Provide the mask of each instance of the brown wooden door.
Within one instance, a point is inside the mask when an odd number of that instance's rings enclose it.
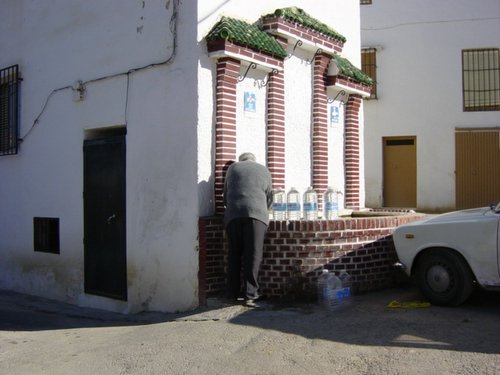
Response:
[[[488,129],[457,129],[455,133],[456,165],[456,208],[461,209],[486,206],[500,200],[500,128],[490,128]]]
[[[416,137],[412,136],[406,137],[383,137],[383,198],[385,207],[394,207],[415,208],[417,204],[416,193],[417,180],[416,159]]]

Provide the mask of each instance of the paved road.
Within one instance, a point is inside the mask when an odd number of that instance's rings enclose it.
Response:
[[[95,310],[85,309],[0,290],[0,374],[285,374],[500,374],[500,293],[478,293],[466,305],[453,309],[434,306],[423,308],[390,308],[386,305],[392,301],[409,302],[421,299],[419,293],[411,286],[354,296],[350,309],[332,314],[309,304],[284,305],[268,302],[264,309],[256,310],[226,304],[219,300],[210,300],[209,307],[184,314],[168,314],[152,313],[127,316]]]

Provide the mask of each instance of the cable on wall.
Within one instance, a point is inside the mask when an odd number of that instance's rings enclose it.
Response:
[[[447,20],[425,21],[417,22],[419,21],[413,22],[403,23],[392,25],[381,27],[365,28],[361,28],[362,31],[376,31],[387,30],[401,27],[406,26],[420,25],[427,24],[440,24],[449,23],[464,22],[485,21],[496,20],[500,19],[500,17],[492,17],[488,18],[466,19]]]
[[[169,57],[162,61],[148,64],[140,67],[132,68],[125,72],[116,73],[84,81],[79,82],[80,85],[84,87],[89,84],[125,76],[127,77],[126,93],[125,98],[125,126],[127,123],[127,114],[130,83],[130,74],[140,71],[152,68],[171,64],[175,60],[177,45],[177,27],[178,9],[180,0],[173,0],[173,6],[172,15],[170,19],[170,28],[173,38],[172,52]],[[74,90],[73,85],[69,85],[54,89],[53,89],[46,98],[41,110],[26,133],[17,140],[21,143],[31,132],[40,121],[40,119],[44,113],[52,96],[58,92],[70,89]]]

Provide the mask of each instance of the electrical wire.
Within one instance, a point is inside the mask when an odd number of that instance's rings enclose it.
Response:
[[[50,99],[55,93],[68,89],[72,89],[72,86],[66,86],[52,90],[50,94],[47,97],[41,110],[33,122],[32,126],[30,128],[22,138],[21,136],[18,140],[21,142],[27,137],[38,123],[43,113],[44,113]]]
[[[125,98],[125,125],[127,122],[127,113],[129,96],[130,80],[130,74],[155,67],[168,65],[174,61],[176,55],[177,43],[177,26],[178,8],[180,0],[174,0],[173,3],[172,15],[170,19],[170,28],[173,38],[172,52],[169,57],[162,61],[148,64],[140,67],[132,68],[125,72],[120,72],[88,80],[81,83],[84,86],[93,83],[125,76],[127,77],[126,93]],[[26,133],[17,140],[21,143],[31,132],[40,121],[40,119],[45,111],[52,96],[58,92],[69,89],[73,89],[73,85],[69,85],[52,90],[45,100],[44,104],[41,110]]]
[[[438,24],[449,23],[464,22],[483,21],[498,20],[500,17],[491,17],[487,18],[466,19],[446,20],[429,21],[413,22],[403,23],[387,26],[381,27],[365,28],[361,28],[362,31],[377,31],[388,30],[406,26],[420,25],[427,24]]]

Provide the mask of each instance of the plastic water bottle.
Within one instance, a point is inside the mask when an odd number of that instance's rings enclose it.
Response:
[[[324,218],[327,220],[332,220],[338,218],[338,192],[332,187],[328,187],[328,188],[324,194]]]
[[[286,209],[287,205],[286,201],[286,197],[284,189],[280,188],[279,188],[274,191],[273,192],[273,201],[272,205],[273,219],[276,220],[285,220],[286,218]]]
[[[342,270],[341,272],[340,270],[339,278],[341,282],[341,291],[337,292],[339,303],[342,307],[350,306],[351,302],[352,280],[352,278],[346,270]]]
[[[288,193],[287,196],[287,216],[288,220],[300,220],[301,216],[301,211],[300,196],[298,191],[293,187],[292,187]]]
[[[327,302],[330,297],[330,293],[328,289],[328,284],[329,272],[327,269],[323,269],[321,274],[318,278],[317,285],[317,289],[318,303],[323,307],[327,307]]]
[[[318,278],[318,303],[325,308],[330,311],[336,310],[339,305],[339,300],[337,299],[337,295],[338,291],[342,289],[342,284],[339,278],[333,273],[329,273],[328,270],[323,270],[321,275]]]
[[[318,216],[318,206],[317,195],[315,191],[312,187],[308,187],[303,197],[303,201],[304,219],[307,220],[316,220]]]

